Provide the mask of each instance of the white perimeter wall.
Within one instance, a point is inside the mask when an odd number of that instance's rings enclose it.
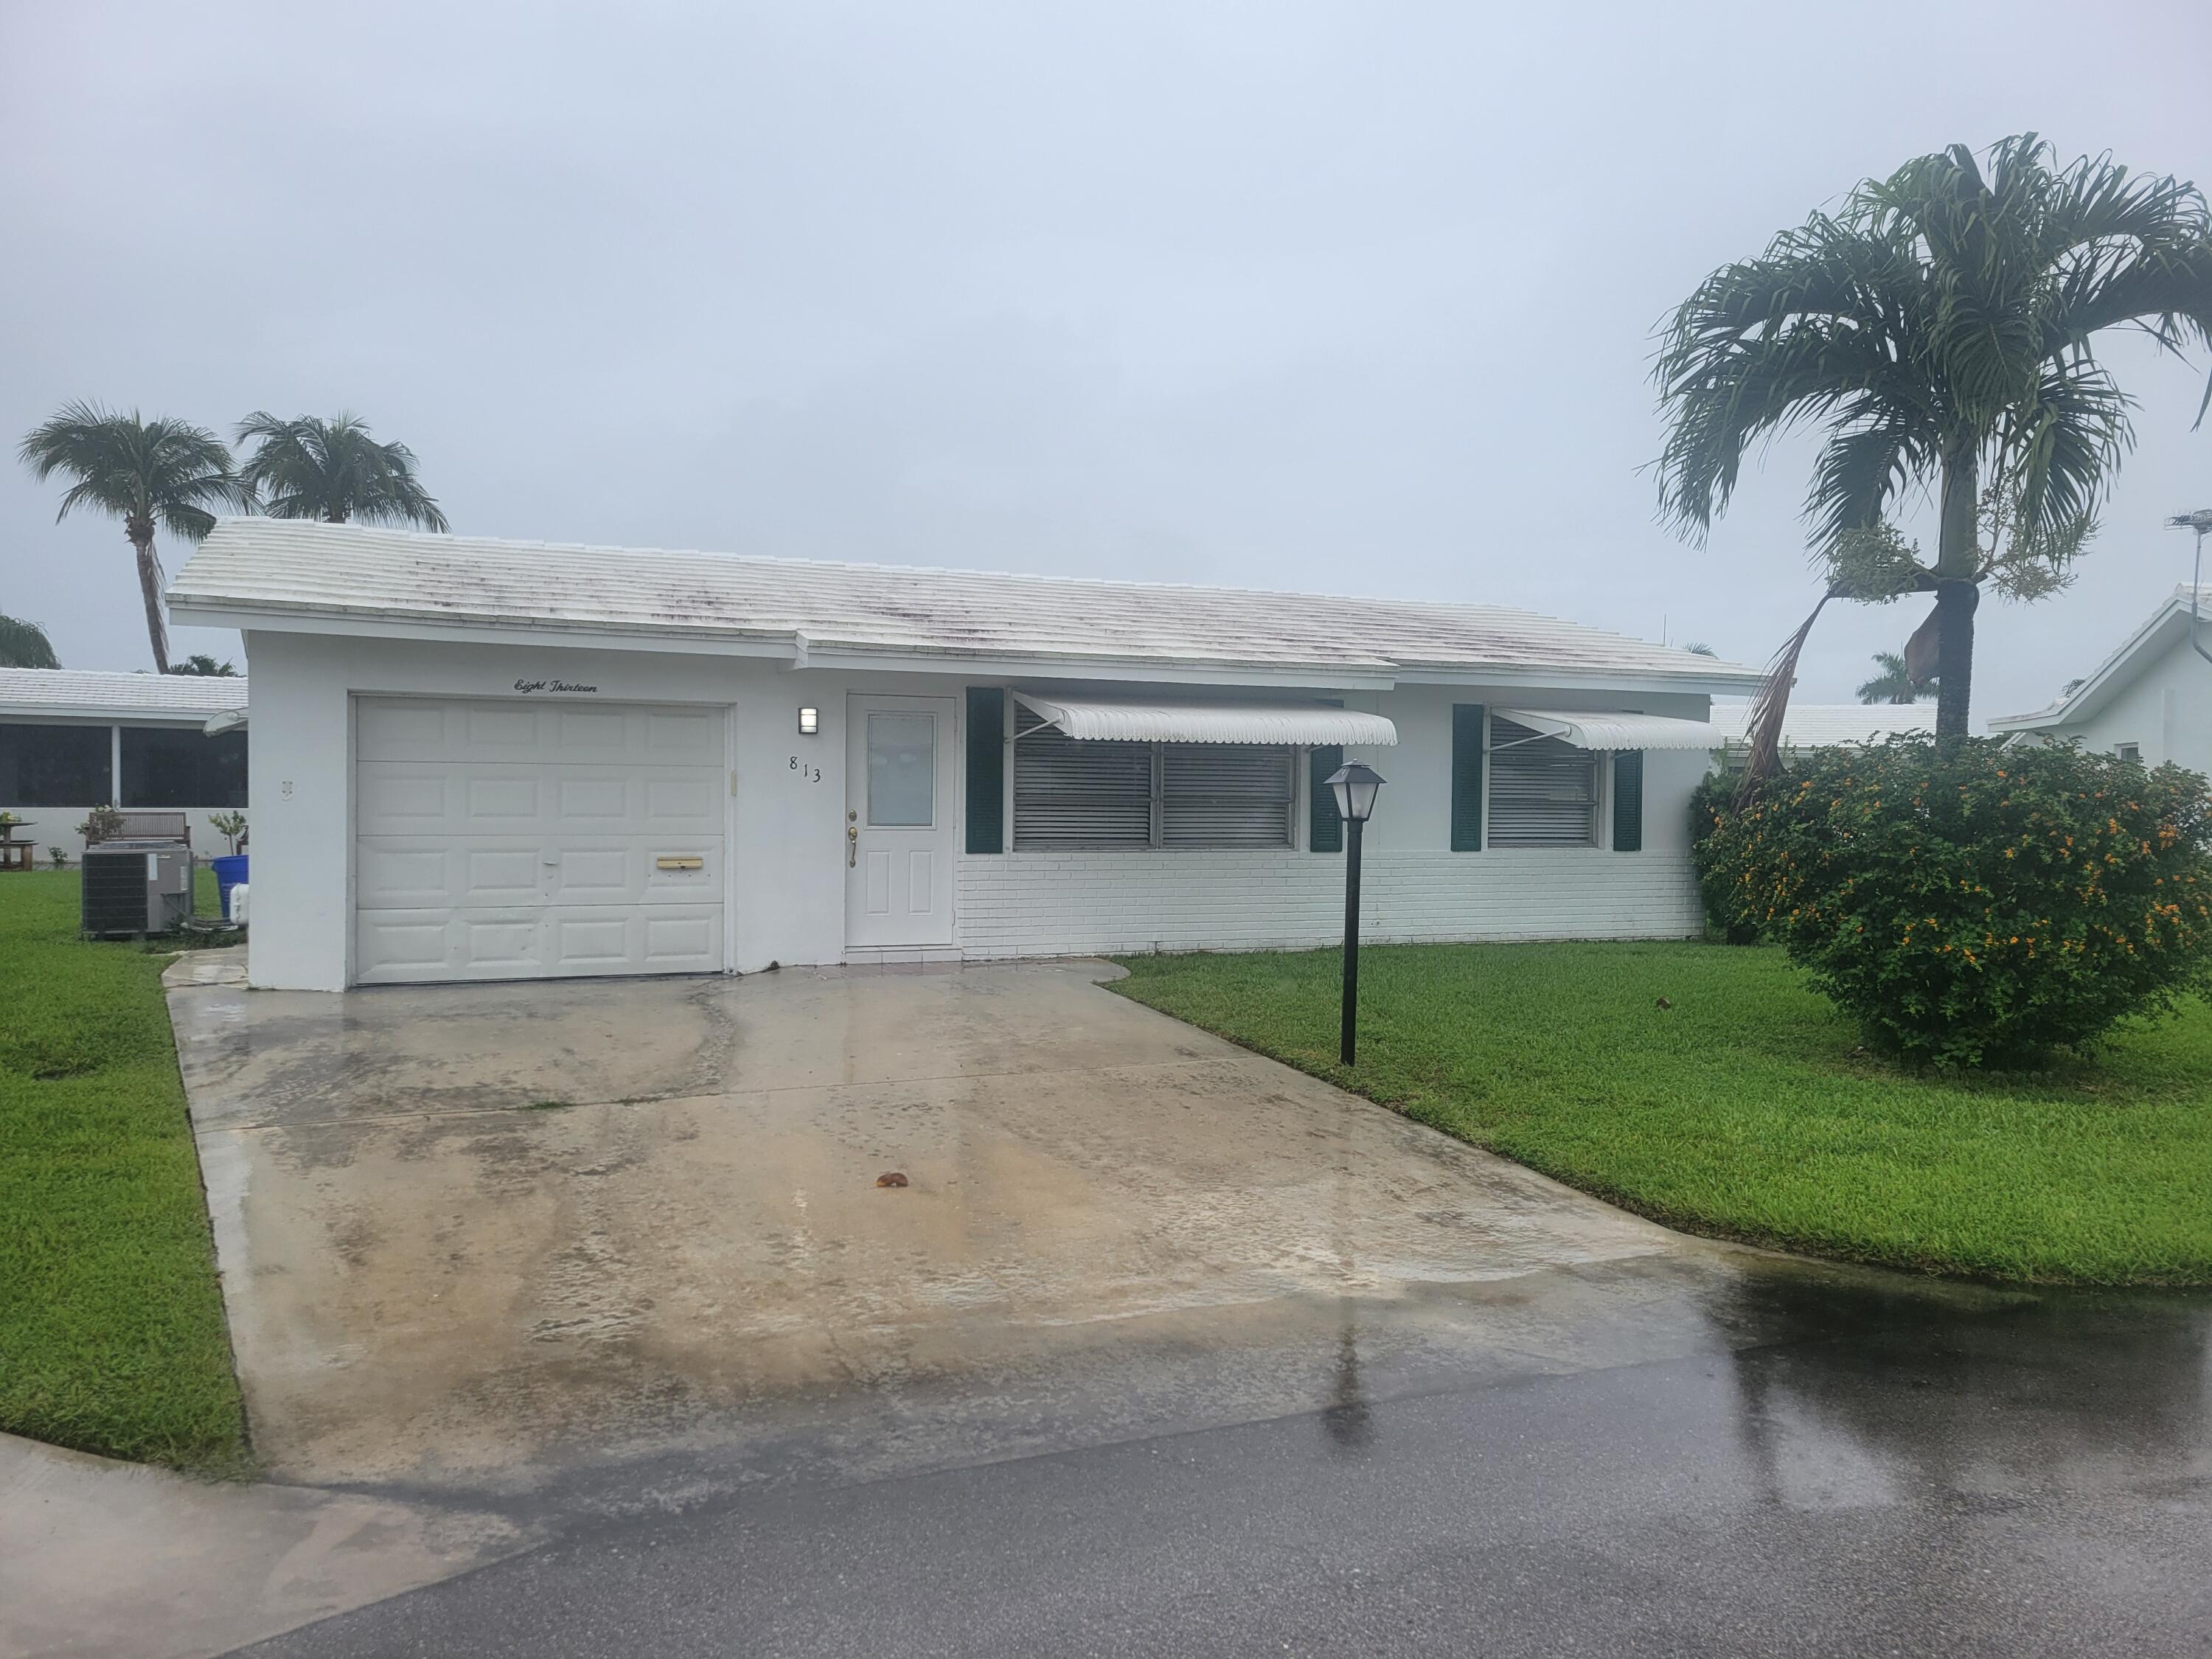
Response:
[[[352,902],[351,698],[358,693],[514,698],[516,681],[561,680],[597,687],[589,702],[710,703],[732,709],[731,962],[740,972],[844,959],[845,702],[848,692],[953,696],[959,726],[971,676],[871,675],[787,668],[770,659],[680,653],[373,640],[254,631],[246,640],[255,699],[249,728],[253,908],[250,975],[262,987],[337,990],[350,979]],[[1702,752],[1647,756],[1643,851],[1449,852],[1451,705],[1621,708],[1702,719],[1705,698],[1420,687],[1343,699],[1392,717],[1402,739],[1395,748],[1356,752],[1389,779],[1367,840],[1365,893],[1369,937],[1395,939],[1688,936],[1702,925],[1686,848],[1688,794],[1710,763]],[[957,945],[971,957],[1294,946],[1333,941],[1341,932],[1343,858],[1288,851],[965,854],[957,860]],[[820,735],[797,735],[796,709],[820,709]],[[956,847],[964,845],[964,802],[955,785]]]

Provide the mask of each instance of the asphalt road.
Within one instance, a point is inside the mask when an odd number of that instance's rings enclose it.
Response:
[[[1838,1285],[1790,1282],[1744,1291],[1717,1351],[1560,1374],[1436,1381],[1395,1395],[1366,1389],[1349,1326],[1331,1404],[1321,1410],[859,1483],[788,1484],[730,1494],[682,1514],[569,1525],[546,1547],[249,1649],[261,1656],[881,1655],[2170,1654],[2212,1652],[2212,1304],[2200,1299],[2017,1297],[1960,1304]]]

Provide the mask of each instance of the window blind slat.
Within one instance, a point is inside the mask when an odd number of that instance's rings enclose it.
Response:
[[[1490,843],[1496,848],[1557,848],[1595,846],[1596,757],[1555,738],[1541,738],[1516,722],[1492,717],[1490,763]]]
[[[1015,744],[1014,842],[1018,849],[1062,847],[1279,848],[1291,845],[1296,750],[1251,745],[1079,742],[1047,730],[1024,737]]]

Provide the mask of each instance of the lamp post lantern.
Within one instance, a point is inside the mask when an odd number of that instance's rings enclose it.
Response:
[[[1380,787],[1386,781],[1367,766],[1353,761],[1341,768],[1327,780],[1346,830],[1346,878],[1342,1000],[1340,1054],[1341,1063],[1349,1067],[1354,1062],[1358,980],[1359,898],[1364,825],[1373,812]]]

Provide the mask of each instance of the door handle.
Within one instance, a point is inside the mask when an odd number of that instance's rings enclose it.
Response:
[[[856,867],[859,832],[856,826],[849,826],[847,832],[848,837],[848,868]]]

